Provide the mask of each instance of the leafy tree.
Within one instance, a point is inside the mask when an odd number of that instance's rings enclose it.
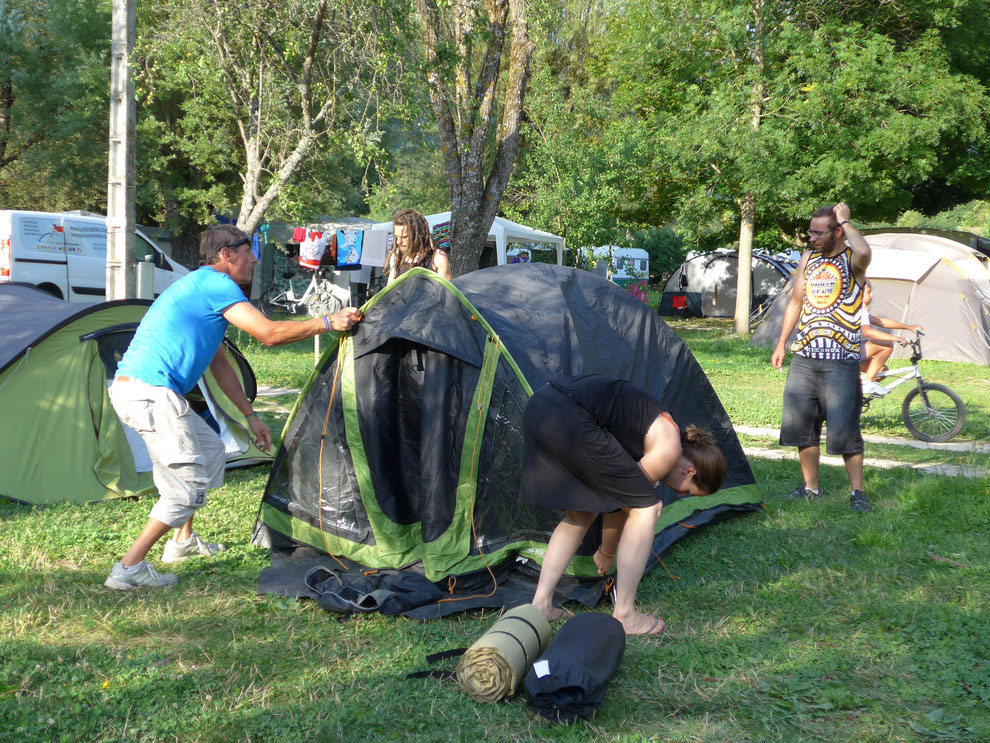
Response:
[[[387,222],[398,209],[409,207],[428,214],[448,211],[450,207],[450,195],[437,136],[424,133],[427,125],[421,121],[414,108],[406,118],[395,120],[386,130],[382,154],[376,160],[375,174],[376,180],[367,199],[371,218]],[[407,100],[415,100],[416,90],[406,91]]]
[[[631,247],[645,250],[649,253],[651,279],[655,277],[661,281],[667,278],[683,263],[687,253],[687,249],[681,236],[676,233],[670,226],[659,228],[649,228],[633,233]]]
[[[797,225],[804,221],[816,205],[841,199],[850,202],[858,219],[898,211],[911,202],[913,186],[939,175],[949,180],[965,176],[961,164],[943,158],[944,153],[985,146],[987,93],[974,79],[951,70],[937,28],[954,20],[961,4],[939,2],[941,15],[928,12],[932,3],[907,2],[882,6],[858,2],[805,2],[774,4],[759,0],[717,1],[646,0],[619,7],[606,39],[610,46],[607,73],[614,81],[613,110],[644,122],[656,147],[637,175],[656,184],[657,193],[677,194],[673,208],[688,239],[700,241],[724,233],[733,220],[739,227],[740,252],[750,249],[759,221]],[[745,310],[737,313],[737,331],[746,332],[749,280],[741,269],[739,299]],[[740,267],[750,265],[743,255]]]
[[[6,208],[28,208],[44,210],[88,209],[102,210],[106,202],[107,166],[107,116],[109,93],[108,73],[110,20],[109,3],[102,0],[82,3],[71,0],[0,0],[0,202]]]
[[[990,201],[984,200],[973,200],[931,216],[927,216],[915,210],[908,210],[902,213],[895,222],[896,227],[919,228],[932,228],[970,232],[983,237],[990,236]]]
[[[214,211],[237,210],[237,225],[249,233],[261,224],[278,199],[286,200],[282,211],[310,217],[334,207],[363,212],[361,193],[365,170],[380,150],[379,120],[401,76],[399,48],[403,33],[397,23],[403,17],[404,7],[389,0],[362,2],[355,0],[160,0],[145,11],[153,16],[154,34],[143,34],[138,47],[142,64],[138,81],[147,117],[139,123],[148,149],[145,170],[150,176],[141,197],[147,206],[175,226],[203,224]]]

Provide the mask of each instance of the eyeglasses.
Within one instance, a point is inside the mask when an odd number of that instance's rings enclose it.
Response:
[[[812,238],[819,238],[824,236],[832,232],[838,228],[835,228],[825,231],[810,230],[805,233],[807,237]]]
[[[240,241],[235,243],[234,243],[221,246],[220,249],[227,248],[238,248],[244,245],[248,245],[252,242],[250,238],[245,238]]]

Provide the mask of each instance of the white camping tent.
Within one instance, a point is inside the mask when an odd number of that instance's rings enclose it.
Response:
[[[558,266],[563,264],[564,238],[556,235],[523,225],[501,217],[495,217],[488,234],[488,242],[494,243],[497,257],[497,265],[506,265],[506,246],[510,243],[537,243],[556,245]],[[449,211],[425,216],[431,228],[439,224],[450,221],[451,213]],[[374,224],[371,229],[385,229],[391,232],[392,228],[392,221]]]
[[[729,318],[735,316],[738,275],[738,252],[734,250],[718,250],[711,253],[696,254],[690,257],[673,273],[665,284],[658,311],[662,315],[680,315]],[[787,258],[757,251],[752,254],[751,285],[751,313],[759,316],[784,288],[796,265]]]
[[[926,333],[922,346],[925,357],[936,360],[961,361],[990,366],[990,273],[987,256],[955,240],[933,235],[881,233],[865,236],[872,249],[872,259],[867,271],[873,290],[872,315],[891,318],[907,324],[922,324]],[[763,323],[754,334],[751,344],[773,347],[779,335],[784,309],[792,293],[790,284],[774,304]],[[894,357],[909,355],[903,347],[895,346]]]

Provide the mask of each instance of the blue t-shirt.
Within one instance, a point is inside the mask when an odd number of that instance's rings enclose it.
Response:
[[[229,323],[221,314],[232,305],[247,300],[242,291],[230,277],[208,266],[204,266],[180,279],[156,299],[140,323],[128,348],[118,365],[117,375],[132,377],[153,386],[167,387],[182,395],[192,389],[204,373],[222,343]]]

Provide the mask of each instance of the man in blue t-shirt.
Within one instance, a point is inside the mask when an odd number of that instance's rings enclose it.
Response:
[[[161,561],[169,564],[194,555],[212,556],[225,549],[223,545],[203,542],[191,527],[195,511],[205,505],[208,490],[223,485],[225,449],[217,434],[189,405],[184,397],[209,368],[219,387],[246,418],[259,449],[268,450],[272,442],[270,430],[259,420],[221,346],[230,323],[268,346],[292,343],[324,332],[350,330],[362,319],[359,310],[350,306],[330,315],[299,322],[270,320],[249,303],[239,286],[249,285],[256,262],[248,235],[235,227],[223,225],[209,230],[200,235],[200,268],[171,285],[150,307],[120,362],[108,395],[121,420],[141,435],[151,457],[154,481],[160,495],[140,535],[111,571],[104,585],[116,590],[131,590],[142,586],[163,587],[176,583],[176,575],[159,573],[144,560],[151,548],[174,527],[176,534],[166,542]]]

